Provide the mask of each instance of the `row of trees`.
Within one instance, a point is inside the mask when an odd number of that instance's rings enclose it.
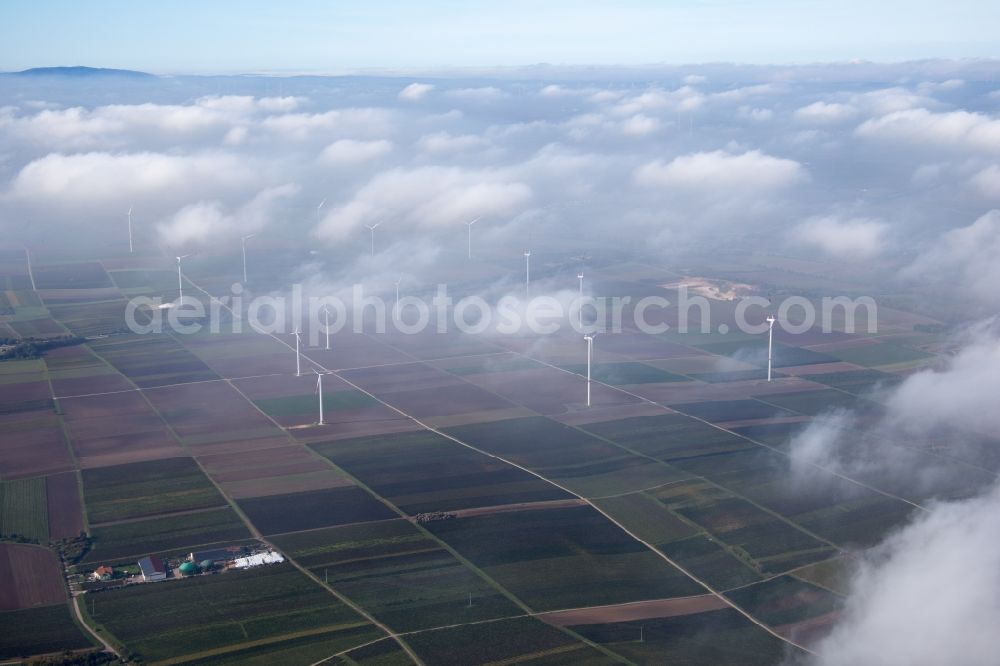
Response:
[[[70,346],[83,343],[85,338],[69,335],[50,338],[0,338],[0,360],[21,359],[32,359],[41,357],[45,351],[60,347]]]

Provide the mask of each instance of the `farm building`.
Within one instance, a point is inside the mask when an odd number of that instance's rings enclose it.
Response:
[[[144,582],[149,582],[162,580],[166,579],[166,569],[162,560],[156,556],[149,556],[141,559],[138,563],[141,572],[141,576]]]
[[[101,565],[94,570],[91,575],[91,579],[94,581],[108,581],[112,579],[114,575],[114,570],[111,566]]]
[[[199,551],[190,552],[187,558],[190,562],[200,563],[209,560],[215,563],[223,564],[234,560],[239,557],[249,554],[249,548],[245,546],[228,546],[230,547]]]

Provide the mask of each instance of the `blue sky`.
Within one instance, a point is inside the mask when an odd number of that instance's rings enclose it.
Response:
[[[320,71],[374,67],[503,66],[534,64],[617,64],[730,62],[793,63],[861,59],[889,61],[939,57],[995,57],[1000,55],[1000,3],[978,0],[926,1],[709,0],[608,2],[541,0],[411,2],[399,0],[337,2],[310,0],[274,3],[255,0],[200,2],[47,1],[4,0],[0,5],[0,69],[13,70],[36,66],[80,64],[141,69],[157,72]]]

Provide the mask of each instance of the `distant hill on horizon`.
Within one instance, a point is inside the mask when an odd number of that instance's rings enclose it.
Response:
[[[83,66],[56,66],[54,67],[38,67],[15,72],[6,72],[7,75],[31,77],[60,76],[80,78],[89,77],[118,77],[141,78],[156,78],[155,74],[132,70],[104,68],[98,68]]]

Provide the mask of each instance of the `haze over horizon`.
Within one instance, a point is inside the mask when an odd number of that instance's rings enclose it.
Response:
[[[669,3],[633,0],[611,6],[591,0],[580,2],[459,2],[411,3],[400,0],[381,0],[361,5],[304,0],[276,5],[264,1],[200,3],[192,0],[148,6],[114,0],[86,4],[63,0],[45,3],[46,12],[36,11],[36,3],[12,0],[0,7],[0,68],[7,71],[43,66],[85,65],[165,73],[330,72],[375,68],[523,67],[541,63],[556,65],[626,65],[711,63],[800,64],[862,60],[888,62],[942,58],[994,58],[999,51],[1000,39],[993,27],[1000,23],[1000,6],[968,0],[944,4],[930,0],[869,3],[855,0],[835,4],[789,0],[685,0]]]

